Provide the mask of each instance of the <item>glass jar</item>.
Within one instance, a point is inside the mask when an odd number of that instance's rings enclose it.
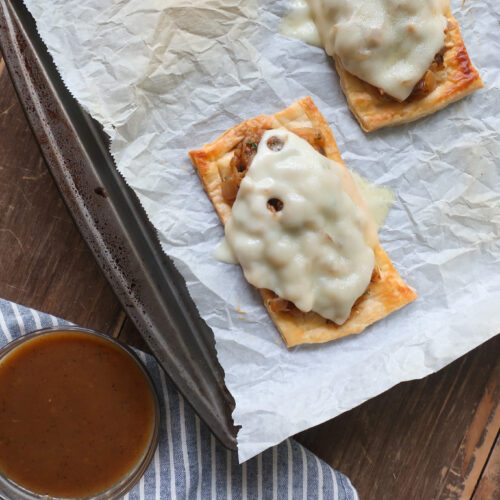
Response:
[[[111,337],[95,331],[83,328],[66,326],[66,327],[47,328],[35,331],[14,340],[9,343],[0,350],[0,373],[3,361],[11,360],[14,364],[14,358],[9,357],[15,353],[21,354],[20,348],[38,339],[39,345],[42,336],[44,342],[48,336],[52,336],[52,341],[57,341],[56,336],[63,339],[65,331],[69,334],[66,338],[77,339],[70,336],[75,333],[80,334],[79,338],[83,339],[88,335],[95,345],[109,343],[108,349],[112,347],[132,361],[139,368],[150,391],[153,404],[153,420],[149,438],[141,456],[129,470],[123,474],[117,482],[96,494],[85,496],[71,497],[80,499],[95,500],[110,500],[119,499],[135,485],[144,473],[152,459],[158,443],[158,438],[160,415],[158,396],[154,384],[143,363],[131,349]],[[35,493],[18,484],[4,474],[0,468],[0,496],[10,500],[55,499],[68,498]]]

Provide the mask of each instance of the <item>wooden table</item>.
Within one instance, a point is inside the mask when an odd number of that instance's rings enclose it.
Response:
[[[403,383],[353,410],[297,436],[298,440],[334,467],[347,474],[357,488],[362,499],[500,498],[500,337],[496,337],[437,373],[422,380]],[[16,96],[2,58],[0,60],[0,297],[62,317],[80,325],[100,330],[140,348],[147,348],[117,301],[76,228],[47,169]]]

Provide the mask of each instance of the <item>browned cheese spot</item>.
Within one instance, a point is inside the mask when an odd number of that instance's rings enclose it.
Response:
[[[271,136],[267,141],[267,147],[271,150],[277,152],[281,150],[282,149],[284,145],[284,140],[276,136]]]
[[[284,205],[283,201],[277,198],[272,198],[267,201],[267,207],[271,212],[275,213],[280,211],[283,209]]]

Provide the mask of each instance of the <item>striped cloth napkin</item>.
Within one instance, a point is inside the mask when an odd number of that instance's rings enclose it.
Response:
[[[358,496],[350,481],[342,474],[334,470],[302,446],[290,439],[241,465],[238,464],[237,454],[228,450],[221,445],[178,392],[151,355],[136,351],[149,370],[160,396],[161,420],[159,446],[149,467],[139,482],[124,498],[129,499],[198,499],[271,499],[275,500],[314,499],[357,500]],[[60,326],[72,324],[53,316],[0,299],[0,348],[14,338],[34,330],[51,326]]]

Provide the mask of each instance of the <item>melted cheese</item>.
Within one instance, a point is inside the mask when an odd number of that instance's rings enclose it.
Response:
[[[352,177],[369,213],[372,217],[376,225],[377,229],[380,229],[384,223],[391,209],[395,199],[394,193],[390,187],[383,185],[376,185],[364,177],[352,170],[351,172]]]
[[[375,184],[366,178],[351,170],[351,175],[371,217],[372,217],[378,230],[382,227],[390,211],[395,200],[395,196],[393,191],[389,186]],[[224,263],[237,265],[239,263],[233,251],[227,242],[225,237],[218,243],[213,252],[213,257],[217,260]]]
[[[350,171],[351,175],[371,217],[372,217],[378,230],[382,227],[391,209],[395,199],[394,191],[388,186],[375,184],[354,171]],[[213,257],[219,261],[228,264],[239,264],[234,252],[228,244],[225,236],[217,245],[213,252]]]
[[[364,293],[370,282],[374,264],[374,254],[370,244],[370,224],[365,214],[343,189],[344,167],[321,155],[304,140],[289,131],[279,130],[265,131],[257,152],[240,186],[230,217],[225,226],[226,238],[242,267],[247,280],[256,287],[270,289],[280,297],[293,302],[297,308],[305,312],[313,311],[338,324],[344,323],[349,316],[354,302]],[[270,137],[277,137],[282,144],[282,149],[267,146]]]
[[[306,0],[290,0],[290,7],[288,12],[281,22],[279,31],[281,34],[292,38],[296,38],[310,44],[320,47],[321,45],[321,40],[316,26],[311,16],[309,6]]]
[[[221,262],[228,264],[238,264],[238,261],[233,251],[227,242],[225,237],[219,241],[212,254],[215,259]]]
[[[422,77],[444,44],[445,30],[447,22],[444,16],[447,0],[308,0],[324,47],[328,54],[339,58],[346,70],[401,101],[407,98],[416,84]]]

